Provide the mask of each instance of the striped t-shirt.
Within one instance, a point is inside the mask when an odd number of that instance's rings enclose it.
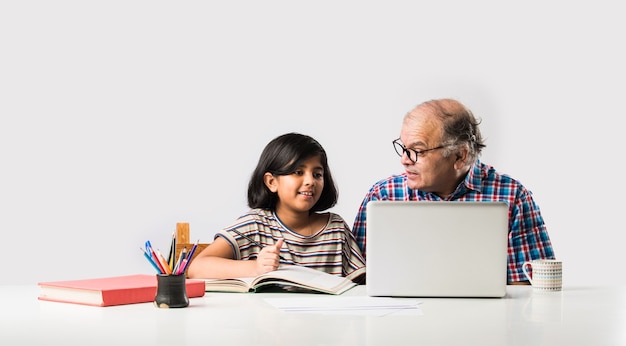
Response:
[[[349,227],[341,216],[333,213],[326,213],[329,217],[326,225],[310,236],[303,236],[291,230],[283,224],[272,210],[255,208],[238,218],[234,224],[218,232],[214,238],[221,237],[229,243],[233,250],[233,258],[239,260],[255,260],[262,248],[251,241],[233,231],[233,229],[264,246],[274,245],[278,239],[283,238],[284,242],[280,250],[281,264],[292,264],[305,266],[332,274],[354,279],[365,272],[365,261]]]

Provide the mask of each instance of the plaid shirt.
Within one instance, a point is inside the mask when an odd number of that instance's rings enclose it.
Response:
[[[513,282],[527,280],[521,268],[524,262],[536,259],[555,259],[553,249],[539,208],[535,203],[532,197],[532,193],[516,180],[506,175],[498,173],[494,168],[477,160],[464,180],[460,183],[452,194],[444,198],[428,192],[413,190],[408,187],[406,173],[395,175],[379,181],[373,185],[363,200],[356,217],[352,230],[363,255],[366,256],[366,206],[369,201],[376,200],[429,201],[505,201],[509,207],[509,234],[507,276],[508,282]]]

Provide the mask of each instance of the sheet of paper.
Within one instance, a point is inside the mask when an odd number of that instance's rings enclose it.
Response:
[[[331,296],[314,297],[308,296],[301,297],[269,298],[263,298],[267,303],[283,311],[293,313],[310,313],[327,314],[350,315],[379,316],[389,316],[410,315],[414,316],[423,314],[419,306],[422,303],[413,299],[401,298],[379,297]]]

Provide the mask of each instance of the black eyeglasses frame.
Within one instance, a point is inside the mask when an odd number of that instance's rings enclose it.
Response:
[[[401,157],[406,153],[407,157],[411,162],[416,163],[421,155],[422,157],[424,153],[435,150],[444,148],[453,145],[451,144],[445,144],[432,148],[420,150],[411,149],[407,148],[400,142],[400,138],[398,138],[394,140],[393,139],[392,143],[397,154]],[[414,159],[413,157],[411,154],[414,154]]]

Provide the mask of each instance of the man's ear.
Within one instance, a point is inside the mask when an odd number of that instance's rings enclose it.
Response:
[[[460,169],[467,166],[469,164],[468,159],[469,161],[469,149],[467,145],[465,145],[460,148],[454,154],[456,159],[454,164],[454,168],[456,169]]]
[[[277,182],[276,177],[272,174],[268,172],[267,171],[264,175],[264,182],[267,187],[271,192],[275,193],[277,190]]]

